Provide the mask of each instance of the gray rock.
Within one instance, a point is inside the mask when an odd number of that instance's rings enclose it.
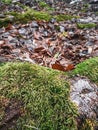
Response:
[[[65,31],[65,27],[63,26],[59,26],[60,30],[60,32],[64,32]]]
[[[5,18],[6,16],[4,14],[0,14],[0,18]]]
[[[27,34],[26,33],[26,29],[25,28],[21,28],[20,30],[19,28],[19,33],[23,35]]]
[[[78,107],[78,110],[80,114],[86,115],[87,118],[91,118],[92,120],[92,118],[96,119],[97,117],[97,115],[98,113],[94,112],[94,109],[98,107],[98,99],[97,90],[98,86],[96,84],[92,83],[86,78],[76,77],[78,78],[76,78],[72,81],[71,82],[71,91],[70,95],[72,102],[76,103]],[[92,116],[93,111],[94,113]]]
[[[34,21],[31,23],[31,27],[37,27],[38,29],[39,26],[36,21]]]

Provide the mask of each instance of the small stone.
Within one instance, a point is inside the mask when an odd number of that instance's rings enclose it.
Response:
[[[91,54],[93,50],[93,48],[92,47],[88,47],[88,54]]]
[[[87,43],[86,41],[86,46],[90,46],[94,44],[92,41],[88,41]]]
[[[37,27],[38,29],[39,26],[36,21],[34,21],[31,23],[31,27],[35,27],[36,28]]]
[[[6,42],[2,40],[1,42],[0,40],[0,45],[4,44]]]
[[[65,31],[65,27],[61,26],[59,26],[60,30],[60,32],[64,32]]]
[[[56,21],[55,17],[54,19],[53,17],[50,21],[52,22],[50,23],[55,23]]]
[[[6,16],[4,14],[0,14],[0,18],[5,18]]]
[[[22,28],[20,30],[19,28],[19,33],[23,35],[27,34],[26,33],[26,29]]]

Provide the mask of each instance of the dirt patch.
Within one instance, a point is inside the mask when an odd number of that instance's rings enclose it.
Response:
[[[21,102],[14,99],[10,101],[9,102],[6,107],[5,106],[4,113],[5,113],[0,124],[0,130],[8,130],[8,128],[13,128],[14,127],[15,129],[15,126],[17,119],[21,116],[23,112],[22,107],[22,103]]]

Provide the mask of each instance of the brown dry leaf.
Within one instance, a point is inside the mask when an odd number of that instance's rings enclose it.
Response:
[[[7,31],[12,30],[10,29],[14,29],[13,28],[12,24],[9,23],[7,27],[4,29]]]
[[[72,64],[69,64],[66,68],[66,69],[64,70],[69,71],[75,68],[76,67]]]
[[[39,48],[35,48],[34,51],[38,53],[46,48],[42,47],[37,47]]]
[[[1,47],[3,49],[7,49],[12,50],[13,49],[12,45],[8,44],[2,44]]]
[[[38,40],[41,38],[42,38],[40,33],[38,32],[34,32],[34,34],[33,34],[35,39]]]
[[[45,42],[49,47],[51,44],[51,43],[50,39],[46,39]]]
[[[63,71],[65,71],[65,67],[59,63],[55,62],[56,63],[52,64],[52,68],[55,69]]]

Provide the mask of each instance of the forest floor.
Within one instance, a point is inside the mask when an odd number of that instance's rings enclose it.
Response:
[[[70,5],[58,2],[54,7],[54,8],[42,2],[41,2],[36,6],[31,8],[18,3],[16,3],[8,5],[2,4],[0,14],[0,27],[1,25],[0,32],[0,61],[12,60],[19,59],[24,61],[24,60],[44,66],[64,71],[74,69],[75,65],[91,57],[98,56],[98,19],[97,12],[91,12],[91,8],[87,4],[75,5]]]
[[[25,115],[25,119],[19,119],[17,127],[15,125],[16,121],[20,116],[24,116],[23,112],[24,114],[28,110],[27,114],[31,114],[32,106],[37,104],[32,104],[32,100],[28,103],[27,97],[28,95],[34,98],[36,97],[36,102],[41,102],[35,95],[35,97],[29,92],[34,89],[24,85],[33,84],[30,80],[32,76],[30,78],[31,68],[29,71],[28,67],[32,68],[30,64],[23,65],[22,63],[19,63],[19,61],[27,61],[31,63],[35,64],[35,69],[33,66],[33,70],[36,74],[33,81],[35,86],[37,86],[35,81],[44,86],[45,84],[44,79],[50,86],[50,82],[58,87],[58,85],[52,81],[49,80],[52,78],[54,81],[56,75],[67,82],[65,86],[67,87],[70,82],[70,89],[67,90],[70,96],[71,100],[77,104],[78,108],[79,115],[77,120],[78,126],[78,130],[98,130],[98,126],[95,124],[98,119],[98,56],[98,13],[96,8],[93,10],[88,3],[69,4],[61,2],[57,2],[54,4],[42,2],[33,5],[29,2],[27,6],[24,1],[24,3],[20,3],[16,1],[9,3],[12,1],[6,1],[6,3],[1,2],[0,5],[1,6],[0,11],[0,63],[13,61],[17,64],[11,62],[6,65],[0,64],[0,80],[1,84],[0,88],[1,92],[0,103],[2,109],[0,109],[1,114],[0,119],[0,129],[5,130],[9,128],[18,129],[18,130],[25,129],[29,130],[33,129],[37,129],[38,121],[39,119],[41,123],[39,127],[43,130],[45,125],[45,130],[46,130],[46,124],[43,123],[42,119],[35,118],[34,123],[30,122],[31,116]],[[69,117],[70,110],[74,119],[75,115],[75,112],[73,112],[74,106],[72,105],[72,110],[70,106],[69,107],[68,115],[69,121],[68,130],[77,130],[74,122],[73,123],[75,127],[69,125],[73,122],[73,119]],[[66,74],[53,70],[48,72],[48,68],[42,68],[36,69],[36,64],[39,65],[66,72]],[[62,124],[62,128],[58,126],[59,127],[50,128],[47,123],[47,129],[51,130],[64,129]],[[22,128],[23,122],[28,123]],[[39,106],[34,110],[36,113],[38,108],[40,112]],[[21,80],[17,76],[24,76]],[[31,125],[36,125],[36,128],[32,128]],[[22,104],[21,100],[23,101],[26,106]],[[40,89],[41,91],[45,89],[44,87]],[[36,116],[40,117],[38,112]],[[43,98],[41,96],[41,101],[42,103]],[[41,78],[41,82],[37,79]],[[70,105],[69,97],[68,99],[69,105]],[[18,124],[21,120],[22,124]],[[60,83],[56,81],[61,86],[61,81]],[[42,76],[44,72],[45,76]],[[52,74],[52,77],[48,76]],[[23,89],[19,86],[21,86],[25,89]],[[26,93],[25,88],[28,91]],[[56,89],[51,91],[57,91]],[[13,128],[14,125],[17,128]],[[17,87],[12,88],[16,85]],[[27,116],[29,119],[26,120]],[[8,72],[6,75],[6,70]],[[33,76],[35,74],[32,72]],[[22,99],[23,94],[24,95],[23,99]],[[43,105],[39,103],[38,105]],[[21,73],[18,72],[21,70]],[[47,97],[47,101],[49,100]],[[43,113],[47,115],[47,113]],[[27,77],[25,75],[26,73]],[[6,82],[3,81],[6,80]]]

